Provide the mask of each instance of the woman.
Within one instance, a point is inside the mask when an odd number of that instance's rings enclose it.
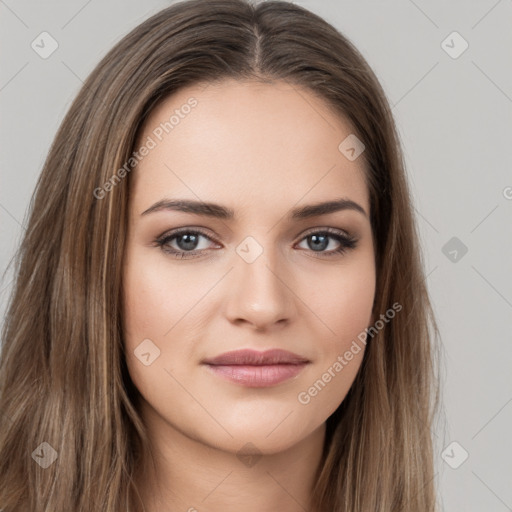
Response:
[[[419,245],[398,137],[387,100],[379,82],[356,48],[324,20],[294,4],[280,1],[252,5],[242,0],[189,1],[166,8],[135,28],[108,53],[86,81],[56,135],[35,192],[28,227],[19,251],[16,282],[5,324],[0,366],[0,408],[3,413],[0,440],[0,506],[5,511],[161,511],[165,510],[400,511],[435,511],[431,427],[437,399],[434,358],[437,330],[425,285]]]

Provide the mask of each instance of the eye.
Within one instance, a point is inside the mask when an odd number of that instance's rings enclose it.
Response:
[[[155,244],[164,252],[175,258],[184,259],[197,257],[210,249],[208,242],[218,243],[204,232],[196,228],[181,228],[165,234],[155,240]],[[301,240],[306,242],[307,245],[306,250],[328,257],[339,255],[356,246],[357,240],[346,232],[332,228],[324,228],[308,232]],[[332,245],[331,249],[326,251]]]
[[[207,250],[208,244],[201,243],[202,238],[213,242],[212,238],[202,231],[197,229],[183,228],[174,231],[171,233],[163,235],[155,241],[156,245],[160,247],[164,252],[171,255],[176,258],[183,259],[197,256],[198,254]]]
[[[339,255],[347,251],[356,247],[357,240],[352,236],[342,231],[331,228],[325,228],[321,230],[311,231],[301,240],[306,241],[306,249],[310,249],[312,252],[329,257]],[[331,250],[325,251],[328,247],[333,245],[335,246]]]

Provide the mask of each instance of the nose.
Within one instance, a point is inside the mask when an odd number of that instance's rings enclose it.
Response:
[[[226,308],[226,314],[230,322],[241,325],[246,324],[256,331],[264,331],[276,327],[283,327],[293,319],[296,313],[296,296],[293,291],[290,274],[283,272],[283,265],[277,265],[275,258],[268,257],[265,250],[255,261],[249,263],[241,259],[237,261],[229,279],[228,288],[229,299]]]

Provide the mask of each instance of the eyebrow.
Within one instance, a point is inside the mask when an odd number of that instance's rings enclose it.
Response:
[[[235,212],[231,208],[215,203],[181,199],[162,199],[151,206],[140,214],[142,216],[161,211],[178,211],[216,218],[227,220],[233,220],[235,217]],[[293,209],[288,215],[288,218],[294,220],[301,220],[317,216],[324,215],[344,210],[351,210],[356,211],[368,218],[367,214],[363,207],[357,203],[347,198],[341,198],[334,200],[312,204]]]

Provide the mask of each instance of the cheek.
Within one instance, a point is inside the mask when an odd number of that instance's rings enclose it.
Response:
[[[307,408],[311,416],[326,417],[335,411],[346,395],[352,385],[361,365],[365,350],[364,335],[366,328],[370,327],[375,290],[375,271],[372,259],[360,259],[359,264],[344,268],[340,267],[339,272],[317,276],[315,289],[303,283],[304,294],[309,297],[307,304],[312,312],[311,317],[317,317],[315,324],[317,334],[318,360],[313,373],[308,375],[309,379],[297,395],[297,400],[301,407]]]
[[[324,334],[320,337],[325,340],[329,339],[327,346],[331,348],[335,346],[337,350],[341,350],[370,325],[375,292],[375,270],[371,258],[362,258],[354,264],[339,267],[334,273],[332,269],[317,274],[314,280],[303,281],[301,287],[305,301],[313,316],[317,318],[317,324]],[[327,351],[332,353],[332,349]]]
[[[308,418],[313,427],[327,420],[335,411],[344,400],[353,383],[362,362],[364,353],[364,345],[353,348],[348,351],[351,355],[349,361],[344,354],[330,358],[328,362],[320,368],[316,368],[318,371],[303,388],[298,391],[296,398],[299,410],[304,418]]]
[[[357,283],[347,284],[339,294],[337,298],[336,307],[329,310],[330,315],[329,320],[332,329],[336,334],[336,339],[334,344],[338,353],[346,351],[351,344],[353,340],[364,340],[364,333],[366,328],[370,325],[374,298],[374,287],[358,281]]]
[[[175,263],[171,264],[154,251],[149,253],[144,250],[133,249],[127,255],[123,278],[124,308],[123,314],[124,346],[129,373],[135,385],[146,398],[154,395],[153,403],[166,403],[171,396],[166,396],[173,382],[167,371],[186,373],[189,363],[197,357],[194,351],[195,343],[194,328],[189,322],[197,316],[199,309],[198,303],[212,285],[211,270],[206,267],[203,272],[186,272]]]
[[[350,284],[345,282],[346,286],[340,287],[338,283],[327,289],[318,298],[318,313],[324,323],[317,330],[317,362],[295,397],[299,406],[310,419],[321,418],[323,422],[335,411],[344,399],[351,387],[361,366],[365,352],[364,333],[370,322],[374,295],[372,286],[364,286],[356,282]],[[333,301],[326,300],[329,296]],[[322,337],[319,332],[325,333]]]
[[[171,266],[160,258],[150,258],[136,254],[125,267],[124,281],[125,299],[125,326],[129,343],[136,343],[138,338],[151,338],[164,340],[169,331],[177,324],[198,301],[203,293],[202,279],[190,279],[186,272],[177,272],[177,265]]]
[[[186,313],[186,302],[180,287],[185,284],[180,282],[180,275],[169,275],[169,269],[164,268],[161,263],[150,258],[142,251],[133,250],[127,257],[123,278],[124,309],[123,313],[124,343],[126,361],[131,380],[148,403],[159,405],[173,402],[173,393],[172,380],[167,372],[176,354],[169,350],[169,341],[174,333],[173,328]]]

